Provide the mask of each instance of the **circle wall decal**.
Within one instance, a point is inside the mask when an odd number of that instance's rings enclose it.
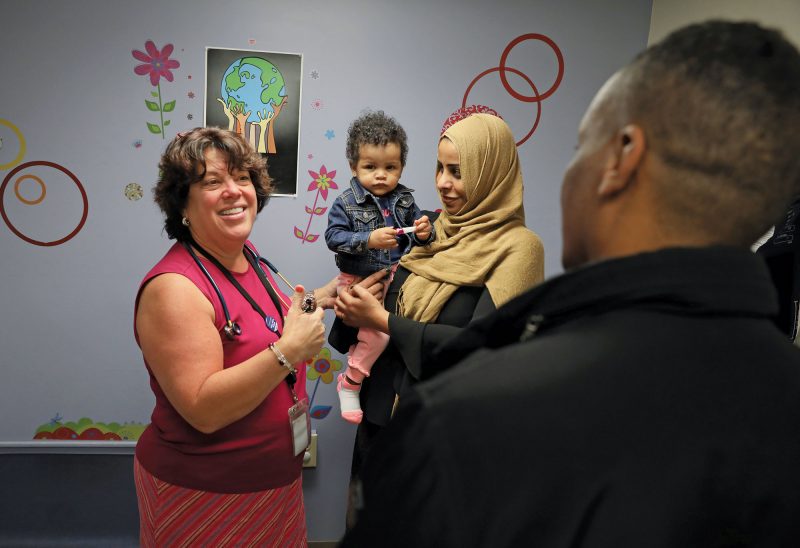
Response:
[[[41,203],[44,199],[46,195],[46,186],[42,179],[32,174],[26,174],[18,178],[15,182],[14,189],[16,197],[22,202],[28,205],[35,205]],[[38,198],[31,200],[25,198],[21,193],[19,189],[21,182],[28,179],[30,179],[36,182],[40,188],[40,194]]]
[[[515,143],[518,147],[527,141],[536,130],[541,119],[542,111],[541,103],[555,92],[560,85],[564,74],[564,60],[562,52],[554,41],[545,35],[537,33],[529,33],[518,36],[509,42],[501,54],[498,66],[486,69],[473,78],[463,96],[461,106],[452,116],[475,106],[467,107],[469,95],[476,83],[487,75],[495,72],[499,73],[501,83],[506,92],[516,100],[526,103],[535,103],[537,108],[536,115],[531,128],[526,135]],[[557,65],[557,75],[552,85],[545,92],[540,92],[529,76],[517,69],[506,65],[512,49],[523,41],[535,40],[543,42],[551,48],[556,57]],[[509,71],[525,81],[532,91],[532,95],[524,95],[515,90],[507,80]],[[502,110],[496,107],[491,109],[498,113]],[[444,127],[448,124],[450,119],[444,123]]]
[[[66,168],[58,164],[47,161],[31,161],[19,165],[7,174],[0,186],[0,214],[6,224],[13,233],[23,240],[34,245],[45,246],[55,246],[66,242],[71,239],[81,230],[85,223],[88,216],[88,198],[83,186],[76,176]],[[25,234],[21,231],[12,223],[7,214],[5,203],[6,189],[13,178],[19,171],[36,166],[48,167],[59,171],[66,175],[77,187],[81,197],[82,203],[82,212],[80,220],[75,228],[64,237],[50,241],[44,241],[35,239]],[[20,179],[26,177],[24,174]],[[44,185],[42,181],[42,187],[44,190]]]
[[[26,142],[22,133],[17,126],[7,120],[0,118],[0,125],[8,127],[15,135],[19,141],[19,150],[17,156],[10,162],[0,164],[0,170],[8,169],[19,163],[23,159],[26,149]]]

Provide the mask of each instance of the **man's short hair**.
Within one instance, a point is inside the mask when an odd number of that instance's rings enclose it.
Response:
[[[659,156],[668,170],[668,176],[656,182],[663,210],[660,220],[676,229],[698,231],[720,243],[749,246],[778,219],[800,187],[800,52],[777,31],[747,22],[711,21],[679,29],[640,54],[622,71],[621,102],[625,119],[643,127],[650,152]]]

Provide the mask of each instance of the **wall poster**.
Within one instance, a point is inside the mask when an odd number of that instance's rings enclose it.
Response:
[[[273,196],[297,196],[302,62],[302,55],[298,54],[206,47],[205,115],[204,124],[232,130],[245,137],[267,160],[269,173],[275,185]]]

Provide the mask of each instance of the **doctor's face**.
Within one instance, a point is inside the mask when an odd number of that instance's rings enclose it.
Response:
[[[249,236],[257,213],[257,200],[255,188],[248,171],[237,169],[229,170],[228,159],[217,149],[211,148],[205,151],[206,172],[202,179],[190,186],[184,215],[189,221],[189,229],[194,239],[201,245],[217,251],[225,250],[230,247],[241,247]]]

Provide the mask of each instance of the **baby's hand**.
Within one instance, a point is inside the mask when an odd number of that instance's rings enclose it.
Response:
[[[416,228],[416,232],[415,232],[417,239],[423,242],[427,241],[431,235],[431,231],[432,227],[429,220],[428,216],[426,214],[420,218],[414,221],[414,225]]]
[[[370,249],[390,249],[398,247],[395,228],[391,227],[382,227],[371,232],[366,246]]]

